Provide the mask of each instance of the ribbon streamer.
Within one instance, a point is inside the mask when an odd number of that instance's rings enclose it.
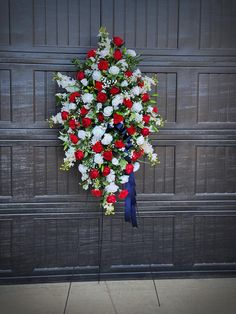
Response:
[[[129,176],[129,180],[126,184],[125,182],[125,187],[128,191],[129,193],[125,200],[125,221],[131,222],[133,227],[138,227],[137,223],[136,212],[136,188],[134,173],[132,172]]]

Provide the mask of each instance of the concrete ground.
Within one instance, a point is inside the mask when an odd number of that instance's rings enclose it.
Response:
[[[160,300],[160,307],[158,304],[154,288],[154,283],[150,280],[143,280],[121,281],[84,282],[72,283],[67,304],[66,311],[64,312],[66,299],[68,293],[69,283],[40,284],[26,285],[10,285],[0,286],[0,314],[64,314],[108,314],[204,314],[236,314],[236,278],[222,278],[220,279],[187,279],[157,280],[156,283],[158,293]]]

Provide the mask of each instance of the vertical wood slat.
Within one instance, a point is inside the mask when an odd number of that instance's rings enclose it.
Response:
[[[5,1],[1,1],[0,20],[0,45],[11,45],[11,41],[10,24],[10,0],[3,0]]]
[[[0,121],[12,121],[12,110],[11,91],[11,87],[12,81],[11,74],[11,70],[0,70]]]
[[[12,147],[7,146],[3,146],[1,147],[0,148],[0,195],[3,196],[12,196]]]

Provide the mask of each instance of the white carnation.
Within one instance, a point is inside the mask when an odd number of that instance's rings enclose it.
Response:
[[[154,151],[152,146],[148,141],[144,141],[142,145],[141,146],[141,147],[144,151],[146,154],[154,153],[152,152]]]
[[[134,102],[131,110],[138,113],[143,109],[142,103],[140,102]]]
[[[101,72],[97,70],[95,70],[92,75],[93,80],[98,81],[100,81],[102,76]]]
[[[103,145],[108,145],[112,142],[113,138],[111,134],[106,133],[103,138],[101,142],[102,142]]]
[[[139,162],[135,162],[134,165],[134,169],[133,170],[134,172],[138,171],[140,167],[140,163]]]
[[[102,103],[97,103],[97,110],[100,110],[102,107]]]
[[[119,188],[117,185],[112,182],[113,183],[111,183],[105,187],[106,192],[111,193],[115,193]]]
[[[78,169],[81,174],[85,174],[88,170],[88,167],[84,166],[83,164],[79,164]]]
[[[108,175],[107,174],[106,180],[110,183],[115,181],[115,174],[111,173]]]
[[[121,178],[121,183],[123,184],[128,182],[129,180],[129,176],[128,175],[125,175],[121,176],[120,180]]]
[[[81,178],[82,181],[84,181],[88,179],[89,177],[90,176],[86,173],[84,173]],[[86,189],[84,185],[83,184],[83,188]]]
[[[93,134],[95,139],[98,140],[100,140],[103,135],[104,135],[106,128],[101,126],[95,126],[93,130],[92,129],[92,134]]]
[[[144,142],[144,137],[142,135],[138,137],[136,141],[137,143],[137,145],[142,145]]]
[[[79,130],[78,133],[77,132],[79,138],[83,140],[84,139],[86,138],[86,132],[83,130]]]
[[[121,87],[127,87],[128,85],[128,83],[125,79],[123,82],[122,80]]]
[[[119,163],[118,159],[117,158],[113,158],[112,161],[113,166],[114,165],[118,165]]]
[[[137,123],[142,122],[143,117],[144,116],[138,113],[135,113],[135,120]]]
[[[133,57],[137,56],[136,55],[136,52],[134,50],[130,49],[129,48],[126,52],[127,54]]]
[[[103,112],[105,117],[106,115],[107,117],[111,116],[111,115],[113,112],[113,107],[112,106],[109,106],[105,107]]]
[[[124,97],[120,94],[118,95],[117,95],[113,98],[112,103],[112,107],[113,105],[114,109],[118,109],[119,105],[123,103],[123,99]]]
[[[93,94],[87,93],[84,94],[80,97],[82,97],[82,101],[85,103],[91,103],[92,102],[94,98]]]
[[[85,78],[81,80],[81,83],[85,86],[89,85],[88,84],[88,80]]]
[[[94,162],[98,164],[103,164],[103,158],[101,154],[95,154],[94,158]]]
[[[71,110],[77,109],[75,108],[77,107],[75,103],[70,103],[67,102],[63,103],[62,109],[60,110],[69,112]]]
[[[120,70],[119,67],[115,66],[111,66],[108,71],[109,73],[113,75],[117,75],[118,74]]]
[[[98,55],[99,54],[101,58],[105,58],[108,54],[109,56],[109,48],[106,48],[100,51],[98,51]]]
[[[63,124],[63,121],[61,116],[61,112],[58,113],[54,116],[52,116],[52,119],[55,124],[57,123],[62,124]]]
[[[133,95],[137,95],[137,97],[140,93],[140,88],[137,86],[136,86],[132,88],[131,92]]]

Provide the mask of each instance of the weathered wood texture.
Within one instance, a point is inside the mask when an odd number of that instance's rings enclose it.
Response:
[[[138,193],[139,229],[134,229],[123,222],[122,203],[118,207],[118,213],[112,219],[105,217],[101,272],[108,277],[136,276],[147,274],[152,271],[164,276],[209,273],[233,273],[236,269],[236,249],[234,244],[236,235],[236,145],[236,1],[230,0],[39,0],[0,0],[0,202],[0,272],[2,282],[27,279],[34,281],[64,279],[69,278],[75,268],[76,278],[96,278],[99,264],[99,235],[101,231],[101,213],[96,201],[79,187],[76,168],[66,174],[58,169],[63,157],[63,152],[57,137],[57,130],[50,130],[45,119],[56,111],[54,96],[56,89],[52,76],[54,71],[73,72],[70,60],[75,56],[83,58],[87,49],[96,45],[99,26],[104,24],[110,33],[124,37],[128,47],[136,49],[144,57],[140,69],[148,74],[157,73],[159,78],[158,99],[160,111],[166,119],[165,129],[152,137],[162,164],[153,168],[144,163],[136,177]]]

